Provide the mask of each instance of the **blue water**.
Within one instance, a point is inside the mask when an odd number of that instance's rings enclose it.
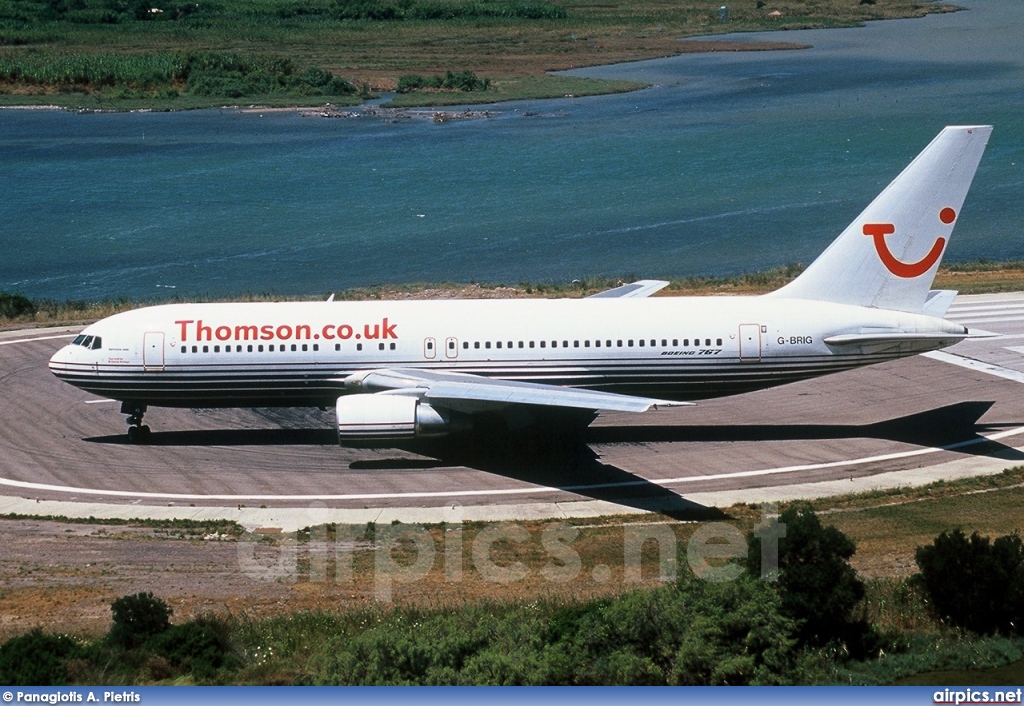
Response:
[[[44,111],[0,111],[0,290],[54,298],[233,296],[247,292],[318,293],[373,283],[431,281],[564,281],[591,275],[662,277],[734,273],[812,260],[945,124],[990,123],[997,126],[945,260],[1024,258],[1024,54],[1020,42],[1024,5],[1018,0],[966,0],[969,11],[852,29],[743,36],[814,44],[810,51],[696,55],[585,70],[585,75],[648,80],[655,88],[621,96],[499,104],[490,119],[450,122],[304,118],[296,114],[207,111],[171,114],[78,114]]]

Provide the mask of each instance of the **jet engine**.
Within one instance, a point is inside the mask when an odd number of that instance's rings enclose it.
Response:
[[[399,395],[379,394],[353,394],[340,397],[336,403],[336,414],[339,442],[343,446],[351,443],[416,439],[441,437],[449,434],[450,426],[447,412],[442,413],[415,397]]]

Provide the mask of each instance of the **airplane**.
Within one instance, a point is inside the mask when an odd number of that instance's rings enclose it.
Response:
[[[50,359],[49,369],[61,380],[96,395],[121,402],[130,441],[144,444],[151,432],[142,420],[149,407],[334,407],[340,444],[389,446],[472,429],[481,419],[498,417],[511,426],[567,420],[586,426],[603,410],[639,412],[770,387],[947,347],[974,335],[966,327],[942,319],[956,293],[929,289],[991,133],[992,126],[947,126],[797,278],[774,292],[757,296],[651,297],[669,282],[646,279],[578,299],[343,301],[260,303],[180,303],[145,307],[109,317],[89,326]]]

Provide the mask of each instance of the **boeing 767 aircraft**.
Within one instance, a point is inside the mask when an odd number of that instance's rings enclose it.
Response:
[[[174,304],[149,307],[115,315],[93,324],[52,357],[49,368],[60,379],[93,394],[121,401],[130,439],[142,443],[150,434],[142,419],[148,407],[334,406],[340,443],[387,444],[470,428],[484,415],[518,420],[562,418],[590,422],[601,409],[635,412],[768,387],[947,347],[971,335],[965,327],[942,319],[956,292],[929,289],[991,132],[991,126],[947,127],[798,278],[775,292],[759,296],[650,298],[668,282],[643,280],[581,299],[560,299]]]

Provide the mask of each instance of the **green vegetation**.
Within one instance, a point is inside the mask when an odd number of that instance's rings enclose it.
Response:
[[[65,92],[97,93],[109,99],[152,98],[173,99],[183,96],[236,99],[243,98],[272,97],[276,95],[327,98],[350,97],[358,91],[354,86],[319,68],[302,69],[291,59],[270,56],[262,57],[200,52],[191,53],[127,56],[104,53],[85,55],[56,54],[13,56],[0,56],[0,83],[25,88],[54,89]]]
[[[492,100],[585,93],[577,90],[557,92],[551,70],[650,58],[709,49],[704,43],[679,43],[679,37],[721,32],[857,25],[868,20],[915,16],[952,9],[946,5],[916,0],[891,0],[870,6],[842,0],[738,0],[730,3],[730,22],[718,22],[717,7],[702,0],[625,0],[596,4],[583,0],[229,0],[186,2],[179,0],[0,0],[0,105],[54,104],[67,107],[178,109],[225,104],[300,105],[358,102],[358,97],[342,86],[358,86],[365,96],[372,91],[393,90],[402,74],[438,75],[461,68],[493,82]],[[233,56],[233,61],[251,67],[225,79],[203,82],[206,92],[195,91],[169,69],[182,56]],[[270,79],[280,73],[264,70],[264,63],[293,62],[283,81]],[[624,83],[588,83],[588,92],[622,91]],[[327,72],[339,82],[333,85],[319,72]]]
[[[918,547],[915,558],[920,571],[918,578],[938,617],[950,625],[980,634],[1020,634],[1024,626],[1024,544],[1018,534],[1004,535],[992,541],[974,531],[969,538],[958,528],[950,532],[942,532],[930,546]]]
[[[810,507],[798,504],[788,507],[765,531],[749,535],[748,542],[747,572],[753,575],[765,575],[764,536],[776,538],[778,557],[773,578],[778,582],[782,613],[795,621],[798,627],[796,634],[803,644],[821,646],[838,639],[847,643],[854,641],[865,631],[865,626],[853,625],[851,619],[853,610],[866,594],[864,585],[848,562],[856,551],[855,543],[834,526],[823,527],[817,516]]]
[[[266,618],[205,616],[174,625],[170,608],[152,593],[139,593],[114,600],[111,629],[100,638],[80,639],[33,630],[0,645],[0,680],[12,683],[539,683],[598,684],[889,683],[916,673],[940,669],[968,669],[953,680],[963,683],[985,675],[977,669],[1018,661],[1024,654],[1024,639],[1010,634],[1007,619],[1022,603],[1013,590],[996,600],[969,585],[991,575],[993,588],[1020,586],[1022,543],[1014,535],[990,541],[945,531],[918,555],[937,554],[922,561],[920,577],[875,578],[853,573],[851,559],[872,560],[854,549],[865,543],[873,554],[893,552],[872,542],[872,531],[902,545],[921,534],[901,531],[908,522],[934,528],[924,517],[956,517],[963,522],[999,514],[1006,523],[1019,522],[1024,466],[995,476],[784,506],[777,522],[785,526],[773,581],[761,580],[761,542],[772,534],[772,524],[755,526],[761,512],[744,504],[729,509],[733,524],[750,530],[746,571],[726,581],[702,581],[684,569],[674,582],[589,598],[576,589],[539,598],[520,597],[499,603],[491,589],[478,599],[457,599],[453,605],[358,607]],[[976,615],[979,606],[998,614],[996,636],[979,637],[972,628],[953,623],[928,585],[937,571],[953,590],[962,576],[968,583],[955,593],[962,608]],[[526,544],[498,548],[497,562],[542,566],[550,559]],[[356,582],[373,570],[373,543],[380,530],[371,524],[345,533],[370,544],[353,569]],[[591,552],[600,533],[622,524],[588,531],[578,539],[586,567],[613,563],[613,554]],[[342,528],[331,526],[298,532],[298,544],[327,539]],[[464,525],[465,551],[488,524]],[[686,567],[688,545],[678,543],[677,565]],[[674,531],[683,537],[697,528],[679,524]],[[442,525],[430,531],[436,542],[446,533]],[[811,509],[834,510],[825,521]],[[863,520],[878,529],[866,532]]]
[[[478,91],[486,91],[490,86],[490,79],[480,79],[471,71],[462,71],[455,73],[449,71],[443,76],[425,77],[418,74],[410,74],[404,75],[399,78],[397,89],[397,93],[407,93],[425,90],[455,90],[467,92]]]

